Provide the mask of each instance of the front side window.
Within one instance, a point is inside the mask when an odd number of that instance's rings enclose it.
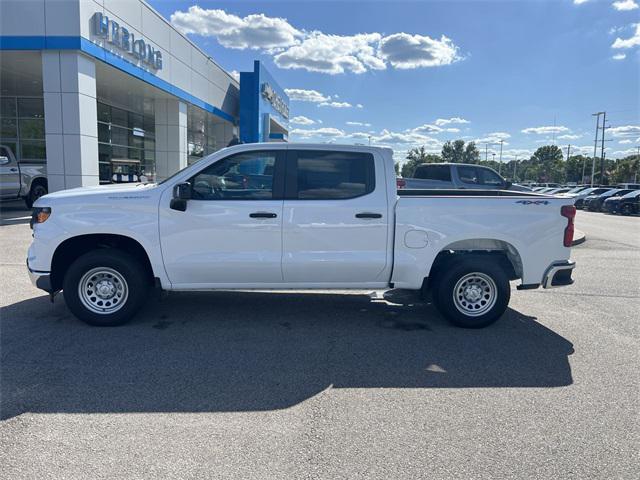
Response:
[[[276,150],[267,152],[250,152],[237,154],[223,159],[210,165],[190,179],[193,191],[193,199],[198,200],[273,200],[273,180],[277,154]]]
[[[482,168],[478,168],[478,175],[479,183],[483,185],[494,186],[502,186],[504,183],[503,179],[496,173],[490,169]]]
[[[476,185],[479,184],[479,181],[477,173],[477,169],[474,167],[458,167],[458,174],[460,179],[463,183]]]
[[[375,187],[375,179],[374,160],[371,154],[348,152],[331,152],[299,151],[297,154],[296,199],[307,200],[348,199],[358,197],[372,192]]]

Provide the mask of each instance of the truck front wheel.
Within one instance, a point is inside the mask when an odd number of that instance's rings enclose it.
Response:
[[[136,258],[125,252],[114,249],[98,249],[84,254],[74,261],[66,272],[63,282],[63,293],[67,306],[76,317],[89,324],[97,326],[115,326],[123,324],[130,320],[141,307],[146,297],[148,283],[144,268]]]
[[[455,325],[466,328],[481,328],[492,324],[506,311],[510,298],[510,287],[508,278],[501,265],[489,256],[485,258],[475,256],[466,258],[463,256],[444,268],[436,282],[435,295],[438,299],[435,303],[442,314]]]
[[[31,209],[36,200],[41,197],[48,193],[46,185],[40,182],[33,184],[30,191],[24,200],[26,205],[28,209]]]

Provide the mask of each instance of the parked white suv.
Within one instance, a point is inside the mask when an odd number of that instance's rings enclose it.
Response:
[[[521,289],[572,284],[570,255],[575,209],[569,199],[498,190],[462,190],[455,194],[397,190],[392,150],[369,147],[292,144],[249,144],[226,148],[198,162],[158,184],[90,187],[52,193],[37,200],[33,214],[34,237],[26,260],[34,284],[51,293],[63,290],[67,306],[79,318],[93,325],[118,325],[127,321],[143,306],[149,288],[155,285],[167,290],[259,289],[377,289],[398,288],[431,291],[438,309],[452,322],[463,327],[483,327],[495,321],[506,310],[510,296],[510,280],[521,279]]]

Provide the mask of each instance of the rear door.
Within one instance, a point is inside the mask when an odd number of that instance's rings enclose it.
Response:
[[[387,214],[386,182],[382,158],[367,152],[306,150],[302,148],[288,151],[283,220],[283,250],[282,269],[285,282],[310,285],[327,284],[334,286],[357,284],[362,285],[388,280],[386,276],[390,268],[387,264],[389,218]]]
[[[0,146],[0,198],[14,198],[18,196],[20,192],[20,173],[18,164],[15,158],[6,146]]]

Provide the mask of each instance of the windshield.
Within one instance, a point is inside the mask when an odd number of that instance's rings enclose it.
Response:
[[[583,190],[585,190],[585,187],[576,187],[565,193],[577,193]]]
[[[621,191],[621,189],[612,189],[602,194],[603,197],[607,197],[616,194],[616,193]]]
[[[622,196],[621,198],[634,198],[639,195],[640,195],[640,190],[634,190]]]

